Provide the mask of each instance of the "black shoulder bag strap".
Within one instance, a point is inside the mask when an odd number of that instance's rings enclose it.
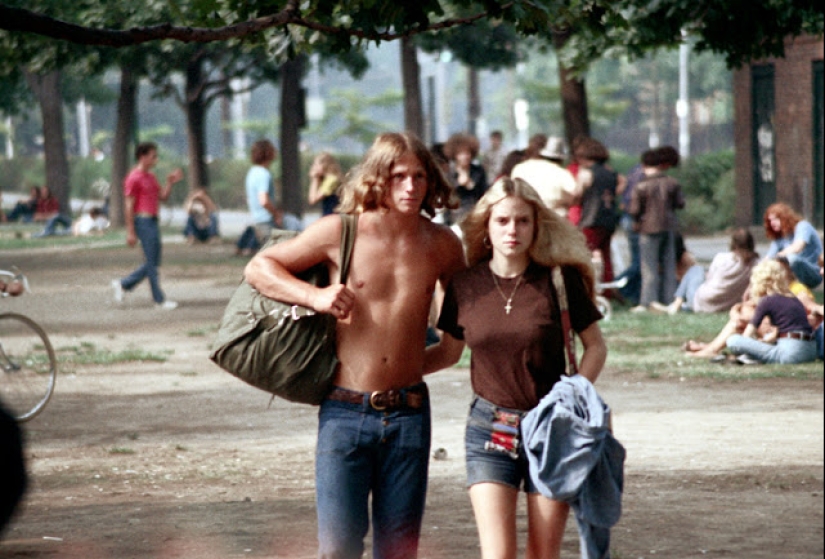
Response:
[[[341,214],[342,226],[342,230],[340,246],[340,283],[345,284],[347,281],[351,264],[352,251],[354,246],[357,230],[358,214]]]

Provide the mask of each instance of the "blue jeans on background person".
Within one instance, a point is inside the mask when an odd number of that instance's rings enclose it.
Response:
[[[71,217],[62,213],[60,213],[50,218],[49,218],[41,232],[32,235],[32,238],[40,238],[59,234],[64,235],[71,233],[71,229],[72,221]],[[62,226],[64,229],[58,233],[57,229],[58,226]]]
[[[648,307],[654,300],[664,304],[669,304],[672,300],[677,286],[676,277],[676,259],[674,233],[670,231],[640,235],[640,253],[642,277],[642,286],[640,304]]]
[[[692,310],[692,304],[695,294],[700,286],[704,283],[705,277],[705,270],[703,266],[699,265],[694,265],[689,268],[682,278],[674,294],[674,298],[681,298],[685,301],[682,306],[682,310]]]
[[[206,227],[199,227],[195,218],[191,215],[188,216],[183,233],[184,237],[194,237],[197,241],[205,242],[214,237],[219,237],[218,220],[217,216],[214,212],[209,215],[209,225]]]
[[[819,272],[819,267],[814,263],[812,263],[796,254],[791,253],[786,256],[787,260],[794,275],[800,282],[812,289],[816,288],[822,281],[822,277]]]
[[[364,540],[370,526],[369,501],[372,495],[373,559],[411,559],[416,558],[425,504],[431,432],[431,414],[428,400],[420,409],[405,409],[388,412],[377,411],[368,404],[369,394],[361,405],[327,399],[320,405],[316,460],[316,482],[319,552],[319,559],[361,559],[364,549]]]
[[[158,269],[161,263],[162,248],[157,218],[136,216],[134,219],[135,233],[141,245],[145,259],[144,263],[120,282],[123,290],[130,291],[145,278],[148,278],[150,285],[154,302],[159,304],[164,302],[165,296],[160,286]]]
[[[821,360],[825,359],[825,323],[821,323],[814,332],[814,336],[816,344],[816,348],[817,358]]]
[[[620,224],[626,235],[630,254],[630,264],[620,274],[616,276],[615,281],[619,281],[627,278],[626,286],[619,288],[619,292],[624,299],[634,305],[639,303],[641,292],[641,265],[639,241],[639,234],[633,229],[634,223],[631,216],[624,214],[621,219]]]
[[[744,353],[765,364],[794,364],[812,362],[816,360],[816,343],[813,339],[807,341],[788,338],[779,338],[775,344],[767,343],[744,335],[736,334],[727,339],[726,344],[731,352],[737,355]]]

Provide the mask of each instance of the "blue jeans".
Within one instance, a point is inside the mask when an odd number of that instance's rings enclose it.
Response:
[[[72,220],[70,216],[60,213],[47,220],[43,230],[39,233],[32,235],[33,238],[39,238],[61,234],[70,234],[71,230]],[[63,231],[59,233],[57,230],[58,225],[63,227]]]
[[[684,299],[683,309],[692,310],[693,299],[699,287],[704,283],[705,277],[705,270],[703,266],[699,265],[694,265],[688,269],[679,284],[674,294],[674,298],[680,298]]]
[[[216,213],[211,213],[209,216],[209,225],[205,227],[199,227],[195,219],[192,215],[188,216],[183,233],[185,237],[193,236],[197,240],[203,242],[207,241],[212,238],[219,236],[218,219]]]
[[[431,432],[431,414],[428,400],[420,409],[405,409],[388,412],[377,411],[370,406],[367,394],[362,404],[353,404],[326,399],[320,406],[316,461],[316,481],[319,553],[320,559],[360,559],[364,551],[364,540],[369,528],[369,501],[372,497],[373,559],[412,559],[416,558],[425,505]]]
[[[726,342],[727,347],[735,354],[744,353],[764,363],[775,364],[792,364],[812,362],[816,360],[816,344],[814,340],[806,341],[788,338],[779,338],[775,345],[737,334],[730,337]]]
[[[538,491],[529,474],[529,466],[523,443],[520,426],[516,427],[518,435],[517,442],[513,449],[513,456],[502,449],[487,443],[495,443],[496,426],[495,421],[496,413],[500,411],[518,416],[519,420],[528,412],[498,407],[488,400],[475,395],[470,408],[465,434],[465,444],[467,483],[468,487],[478,483],[498,483],[519,490],[523,487],[526,493],[537,493]]]
[[[677,286],[676,277],[676,261],[674,235],[671,231],[657,233],[640,235],[640,248],[642,284],[640,304],[646,306],[655,301],[665,304],[670,304]]]
[[[799,254],[792,253],[787,255],[787,260],[794,275],[799,281],[812,289],[817,287],[822,281],[822,277],[819,273],[819,267],[807,260],[801,258]]]
[[[141,245],[145,259],[144,263],[125,278],[121,280],[121,285],[124,290],[130,291],[145,278],[148,278],[155,303],[164,303],[165,296],[160,286],[158,269],[161,263],[162,244],[160,234],[156,218],[135,216],[134,221],[135,233]]]

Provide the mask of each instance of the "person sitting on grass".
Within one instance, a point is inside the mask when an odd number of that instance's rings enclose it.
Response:
[[[816,361],[816,345],[811,327],[808,321],[805,307],[799,299],[791,293],[788,273],[777,260],[766,260],[755,267],[752,275],[751,286],[751,294],[758,302],[752,318],[742,334],[735,334],[726,340],[727,348],[736,355],[739,362],[748,364],[761,363],[770,363],[793,364]],[[775,339],[763,341],[756,339],[757,329],[766,316],[777,330]]]
[[[758,260],[753,237],[746,228],[736,229],[730,239],[730,251],[717,253],[706,273],[703,266],[694,263],[681,278],[672,303],[666,306],[654,301],[650,305],[652,310],[663,312],[674,315],[683,310],[701,313],[712,313],[730,310],[737,302],[741,301],[749,283],[751,272]]]
[[[212,242],[219,241],[217,206],[204,188],[197,188],[190,193],[184,203],[184,209],[187,214],[187,221],[183,233],[187,243],[191,245],[197,242]]]
[[[706,343],[689,340],[681,346],[687,356],[716,358],[720,361],[724,361],[725,356],[720,353],[725,350],[727,339],[736,334],[742,334],[754,315],[758,301],[752,294],[752,287],[750,284],[741,302],[734,305],[729,312],[729,320],[711,342]],[[813,294],[808,287],[796,280],[786,262],[780,261],[774,261],[780,265],[786,276],[789,285],[788,290],[801,301],[809,318],[809,323],[814,327],[819,323],[814,315],[817,309]],[[757,329],[757,335],[764,340],[771,341],[776,339],[776,329],[766,317]],[[753,283],[753,271],[751,281]]]
[[[40,197],[40,187],[33,185],[30,189],[30,194],[28,198],[17,201],[15,205],[5,216],[4,221],[13,222],[19,220],[25,223],[33,220],[37,208],[37,204]]]

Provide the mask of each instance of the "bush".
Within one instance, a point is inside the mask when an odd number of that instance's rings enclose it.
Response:
[[[680,212],[681,230],[687,234],[708,234],[724,230],[730,227],[734,221],[735,187],[734,164],[734,153],[732,149],[718,152],[694,156],[683,161],[680,167],[672,170],[670,174],[680,182],[686,202],[685,209]]]

